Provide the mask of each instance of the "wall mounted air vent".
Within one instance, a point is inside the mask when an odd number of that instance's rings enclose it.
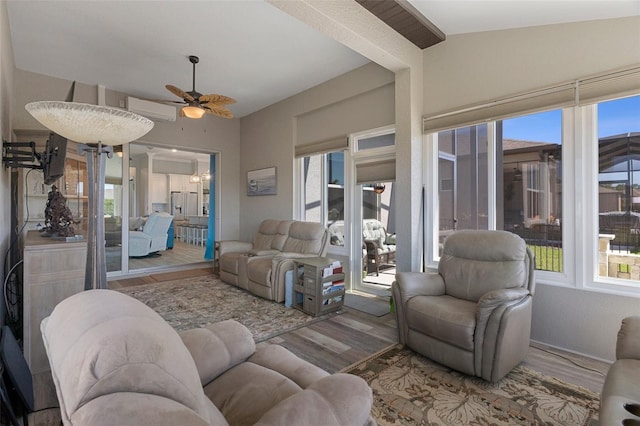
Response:
[[[127,107],[128,111],[141,115],[156,121],[170,121],[172,122],[176,121],[176,108],[172,106],[154,102],[139,99],[131,97],[127,97]]]

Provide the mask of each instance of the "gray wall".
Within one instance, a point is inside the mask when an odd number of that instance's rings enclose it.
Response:
[[[394,74],[375,64],[371,63],[241,119],[241,181],[246,180],[246,171],[277,166],[277,196],[247,196],[244,186],[240,190],[241,227],[240,238],[246,240],[251,239],[261,221],[266,218],[291,219],[294,215],[294,145],[308,143],[394,123]]]
[[[160,146],[209,153],[218,151],[220,159],[218,172],[220,189],[219,213],[220,233],[215,239],[237,239],[239,230],[239,204],[237,195],[240,190],[239,174],[240,158],[240,119],[229,120],[207,115],[203,119],[195,120],[178,117],[176,122],[155,122],[154,128],[138,141]],[[15,129],[45,129],[23,108],[27,103],[38,100],[65,100],[73,82],[16,69],[15,80],[16,93],[13,98],[14,114],[12,120]],[[97,100],[97,87],[76,82],[74,101],[96,104]],[[106,90],[106,105],[118,106],[120,101],[126,99],[126,94],[114,91]]]
[[[640,61],[640,17],[534,27],[512,30],[493,31],[471,34],[449,36],[447,40],[424,51],[424,111],[425,115],[523,92],[613,69],[636,64]]]
[[[444,42],[424,51],[424,102],[425,114],[433,113],[570,80],[604,71],[640,63],[640,17],[569,24],[451,36]],[[534,303],[532,338],[541,342],[597,357],[612,360],[614,356],[616,334],[623,317],[640,313],[640,298],[616,295],[580,288],[585,282],[560,285],[538,283]]]

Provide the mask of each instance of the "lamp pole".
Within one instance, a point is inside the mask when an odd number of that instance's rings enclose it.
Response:
[[[85,276],[85,290],[96,289],[106,289],[107,285],[104,218],[104,190],[106,159],[113,156],[113,146],[98,144],[79,144],[77,150],[80,155],[86,154],[87,158],[88,192],[88,213],[89,219],[87,233],[87,258]]]

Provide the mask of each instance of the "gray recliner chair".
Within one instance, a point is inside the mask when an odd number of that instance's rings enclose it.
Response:
[[[609,368],[600,397],[599,425],[630,425],[637,424],[640,420],[640,315],[623,318],[617,337],[616,346],[616,360]]]
[[[524,240],[515,234],[503,231],[473,231],[456,231],[445,242],[437,273],[407,272],[398,273],[392,287],[400,342],[415,351],[437,362],[469,375],[476,376],[492,382],[498,381],[524,359],[528,351],[529,346],[534,286],[534,259]]]

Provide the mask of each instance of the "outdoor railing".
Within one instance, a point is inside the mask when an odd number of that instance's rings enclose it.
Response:
[[[534,254],[535,260],[535,269],[538,270],[556,272],[562,272],[563,268],[562,230],[560,225],[542,224],[536,224],[528,228],[523,228],[515,229],[511,231],[522,237]]]

